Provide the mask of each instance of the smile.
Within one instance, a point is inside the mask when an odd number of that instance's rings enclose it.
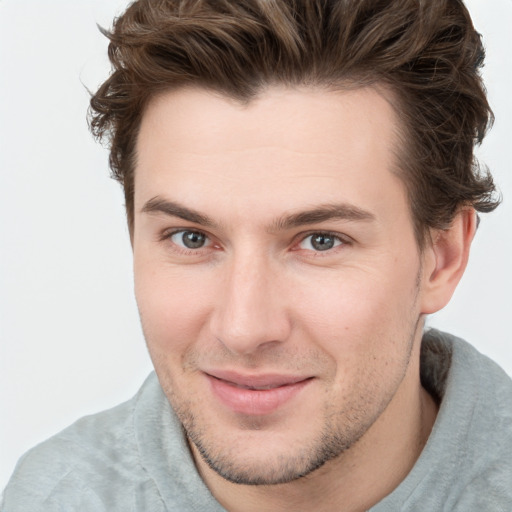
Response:
[[[312,382],[313,377],[275,375],[245,376],[229,372],[213,372],[205,374],[209,382],[212,393],[218,402],[233,412],[248,415],[264,415],[272,413],[294,399],[302,390]]]
[[[281,387],[279,386],[274,386],[270,385],[266,386],[248,386],[240,384],[233,383],[231,382],[227,382],[227,383],[232,385],[241,389],[260,390],[267,390],[274,389],[277,387]]]

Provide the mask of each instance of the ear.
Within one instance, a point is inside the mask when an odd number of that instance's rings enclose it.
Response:
[[[477,228],[477,218],[475,210],[466,208],[459,211],[448,229],[444,230],[435,230],[431,232],[431,241],[424,251],[423,258],[423,274],[422,301],[421,305],[423,314],[431,314],[446,306],[453,294],[465,270],[469,256],[470,246]]]

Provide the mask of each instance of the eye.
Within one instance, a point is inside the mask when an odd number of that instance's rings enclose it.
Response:
[[[204,247],[210,244],[208,237],[203,233],[198,231],[183,230],[173,233],[170,237],[171,241],[178,246],[187,249],[199,249]]]
[[[327,251],[336,247],[344,243],[339,237],[333,234],[320,232],[318,233],[314,233],[304,238],[298,246],[302,249],[317,251]]]

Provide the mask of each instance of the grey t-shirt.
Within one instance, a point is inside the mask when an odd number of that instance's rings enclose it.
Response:
[[[4,493],[0,512],[104,512],[223,511],[197,473],[181,427],[162,391],[155,374],[151,374],[133,399],[110,410],[83,418],[62,432],[31,450],[21,458]],[[393,492],[372,508],[371,512],[425,511],[490,512],[512,512],[512,381],[498,366],[462,340],[431,330],[422,340],[422,383],[440,402],[439,414],[429,439],[419,459],[407,477]]]

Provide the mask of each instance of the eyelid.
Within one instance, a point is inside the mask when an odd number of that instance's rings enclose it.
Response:
[[[300,242],[313,235],[324,235],[339,239],[342,243],[348,244],[353,242],[353,239],[349,236],[345,234],[329,230],[317,229],[315,230],[310,230],[306,232],[301,233],[296,236],[296,239]]]
[[[182,230],[184,231],[179,231],[172,234],[169,237],[173,243],[182,249],[186,250],[190,250],[194,252],[200,251],[201,249],[209,247],[212,243],[211,239],[208,236],[201,232],[189,230]],[[185,243],[185,234],[199,235],[203,242],[203,244],[198,247],[187,247]],[[181,242],[180,239],[180,234],[181,236]]]
[[[212,238],[206,231],[192,227],[178,227],[174,228],[168,228],[163,230],[159,232],[158,237],[160,241],[164,241],[170,239],[174,235],[178,233],[189,232],[199,233],[205,236],[207,239],[212,240]]]
[[[176,227],[162,230],[158,235],[158,241],[171,243],[179,251],[197,254],[204,249],[209,249],[215,245],[215,238],[203,229],[199,229],[194,227]],[[326,251],[311,251],[320,255],[322,252],[331,253],[337,248],[341,246],[351,245],[354,241],[351,237],[345,234],[330,230],[314,229],[297,234],[294,238],[292,245],[292,250],[306,250],[298,247],[301,242],[314,235],[325,235],[335,238],[342,243]],[[176,244],[171,239],[174,235],[184,232],[195,232],[203,234],[207,241],[207,245],[197,249],[189,249]]]
[[[176,253],[187,256],[189,255],[196,256],[204,256],[205,252],[215,248],[214,236],[213,238],[209,233],[202,229],[198,229],[194,227],[177,227],[175,228],[169,228],[162,231],[158,234],[158,241],[164,243],[169,244],[172,248],[171,250]],[[206,241],[206,245],[195,249],[189,248],[178,244],[172,240],[172,237],[177,234],[187,232],[199,233],[205,236]]]
[[[338,232],[327,230],[318,229],[316,230],[310,230],[310,231],[301,233],[296,236],[296,241],[293,246],[293,250],[300,250],[309,251],[315,253],[315,255],[326,255],[331,254],[339,248],[345,246],[353,244],[353,239],[347,235]],[[342,242],[330,249],[323,251],[317,251],[306,249],[302,249],[299,245],[307,239],[314,235],[322,235],[331,237],[336,239]]]

